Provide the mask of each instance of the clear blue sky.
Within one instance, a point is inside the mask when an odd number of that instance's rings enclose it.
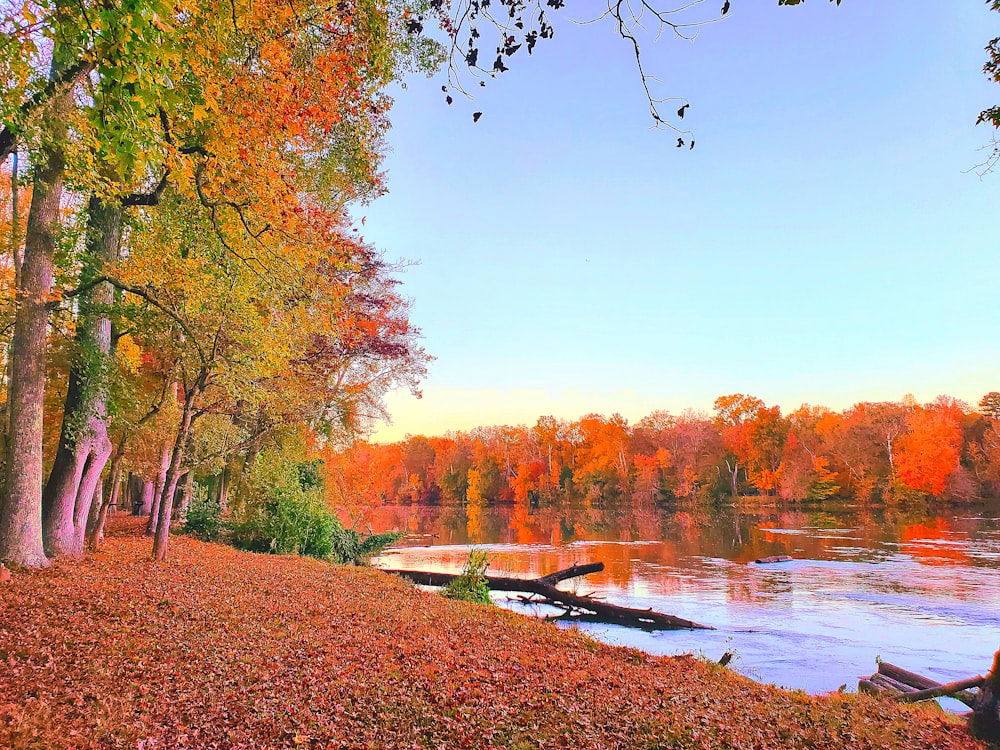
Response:
[[[705,28],[693,43],[665,37],[645,46],[648,69],[661,76],[660,93],[685,97],[692,105],[684,122],[698,142],[694,151],[675,149],[676,134],[653,130],[630,51],[609,25],[575,26],[591,3],[571,2],[556,15],[556,39],[540,43],[531,59],[518,52],[509,72],[450,108],[443,102],[442,78],[413,78],[395,97],[387,196],[355,213],[366,216],[364,235],[391,256],[419,261],[402,279],[433,361],[421,401],[399,392],[388,399],[396,424],[379,429],[378,440],[490,424],[532,423],[541,413],[574,419],[588,412],[620,412],[633,421],[656,408],[709,410],[716,395],[744,391],[789,410],[806,401],[842,409],[859,400],[897,399],[910,392],[923,402],[945,392],[975,403],[986,391],[999,389],[1000,174],[981,179],[972,171],[993,129],[973,125],[979,111],[1000,101],[1000,88],[981,75],[986,41],[1000,33],[1000,16],[978,0],[846,0],[839,8],[822,0],[779,10],[775,0],[734,0],[729,20]]]

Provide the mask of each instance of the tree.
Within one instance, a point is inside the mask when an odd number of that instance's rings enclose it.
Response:
[[[993,391],[987,394],[980,400],[979,405],[981,412],[986,416],[992,419],[1000,419],[1000,392]]]
[[[717,398],[714,403],[717,424],[720,430],[723,442],[729,454],[725,461],[730,480],[730,489],[732,497],[739,497],[739,474],[749,450],[751,423],[760,411],[765,408],[764,402],[757,398],[738,393]]]
[[[949,478],[959,467],[962,442],[961,424],[954,409],[929,407],[913,409],[907,416],[907,431],[898,442],[898,473],[900,481],[909,489],[922,491],[937,496],[943,494]]]
[[[377,193],[379,147],[387,101],[379,92],[415,49],[381,7],[303,6],[259,0],[193,6],[180,15],[154,1],[140,6],[103,6],[95,24],[85,3],[74,9],[24,8],[24,19],[4,18],[15,44],[4,44],[2,63],[17,84],[4,93],[0,108],[4,123],[0,139],[5,155],[17,140],[31,150],[35,168],[35,209],[29,210],[25,268],[17,313],[13,395],[8,401],[12,418],[10,480],[0,519],[0,556],[26,564],[45,564],[38,552],[38,510],[41,487],[40,406],[44,398],[44,333],[59,219],[57,209],[65,177],[95,194],[90,202],[94,242],[87,240],[80,289],[80,357],[67,399],[61,443],[45,502],[46,534],[52,553],[79,553],[82,524],[95,480],[109,455],[99,366],[83,367],[82,361],[107,358],[107,301],[113,281],[101,269],[116,256],[123,207],[157,205],[169,183],[211,212],[211,229],[229,250],[237,253],[234,232],[253,238],[239,259],[264,274],[277,246],[265,235],[284,233],[284,240],[309,224],[314,232],[324,221],[340,225],[345,202]],[[56,37],[47,79],[31,73],[48,52],[38,36]],[[148,193],[129,192],[144,184]]]

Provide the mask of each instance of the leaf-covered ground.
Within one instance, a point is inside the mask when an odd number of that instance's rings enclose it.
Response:
[[[767,687],[689,657],[665,658],[598,644],[582,636],[502,610],[446,600],[377,571],[336,567],[305,559],[254,555],[181,537],[171,539],[171,559],[163,565],[150,561],[148,540],[119,533],[99,553],[81,562],[61,563],[41,572],[18,573],[0,587],[0,748],[259,748],[282,747],[365,748],[664,748],[978,748],[958,723],[924,708],[906,708],[864,697],[817,698]]]

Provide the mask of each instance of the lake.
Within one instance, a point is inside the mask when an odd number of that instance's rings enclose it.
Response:
[[[605,571],[563,584],[623,605],[655,609],[718,628],[713,631],[646,632],[612,625],[574,624],[596,639],[660,654],[698,653],[715,660],[728,650],[736,654],[731,667],[755,679],[819,694],[839,687],[856,690],[858,677],[874,672],[876,656],[943,682],[987,672],[1000,641],[1000,507],[995,505],[932,510],[869,509],[846,505],[785,509],[771,508],[671,511],[656,507],[470,508],[405,506],[372,508],[362,520],[375,531],[398,529],[409,536],[375,562],[383,566],[459,573],[472,545],[489,554],[492,575],[538,576],[578,563],[604,561]],[[752,561],[772,555],[791,555],[794,561],[759,566]],[[496,599],[500,605],[525,609],[503,596]]]

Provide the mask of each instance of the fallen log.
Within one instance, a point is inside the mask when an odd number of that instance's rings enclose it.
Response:
[[[992,668],[980,686],[980,690],[972,714],[969,719],[969,731],[973,736],[987,741],[996,745],[1000,745],[1000,649],[995,653]]]
[[[869,680],[863,678],[859,679],[858,688],[858,692],[872,695],[876,695],[887,691],[876,685]]]
[[[776,555],[758,559],[753,562],[756,564],[768,564],[782,562],[792,561],[793,557],[786,555]]]
[[[491,591],[525,592],[539,595],[542,599],[540,603],[561,605],[571,611],[588,612],[605,622],[649,629],[673,630],[686,629],[715,629],[686,619],[648,609],[642,609],[620,606],[597,600],[590,596],[582,596],[558,589],[555,584],[561,581],[604,570],[604,564],[599,562],[585,565],[577,565],[534,579],[493,576],[484,576]],[[460,575],[424,571],[391,569],[383,569],[384,572],[399,576],[421,585],[445,587]]]
[[[917,689],[895,680],[879,673],[875,673],[869,678],[870,682],[882,688],[886,691],[896,695],[916,692]]]
[[[878,674],[912,688],[908,692],[913,692],[940,687],[942,683],[881,660],[878,665]],[[977,698],[976,694],[966,691],[961,691],[951,696],[973,709]]]
[[[983,683],[985,678],[981,676],[944,684],[933,688],[903,694],[898,697],[898,701],[908,703],[917,702],[934,698],[950,696],[962,691],[972,688],[979,688]]]

